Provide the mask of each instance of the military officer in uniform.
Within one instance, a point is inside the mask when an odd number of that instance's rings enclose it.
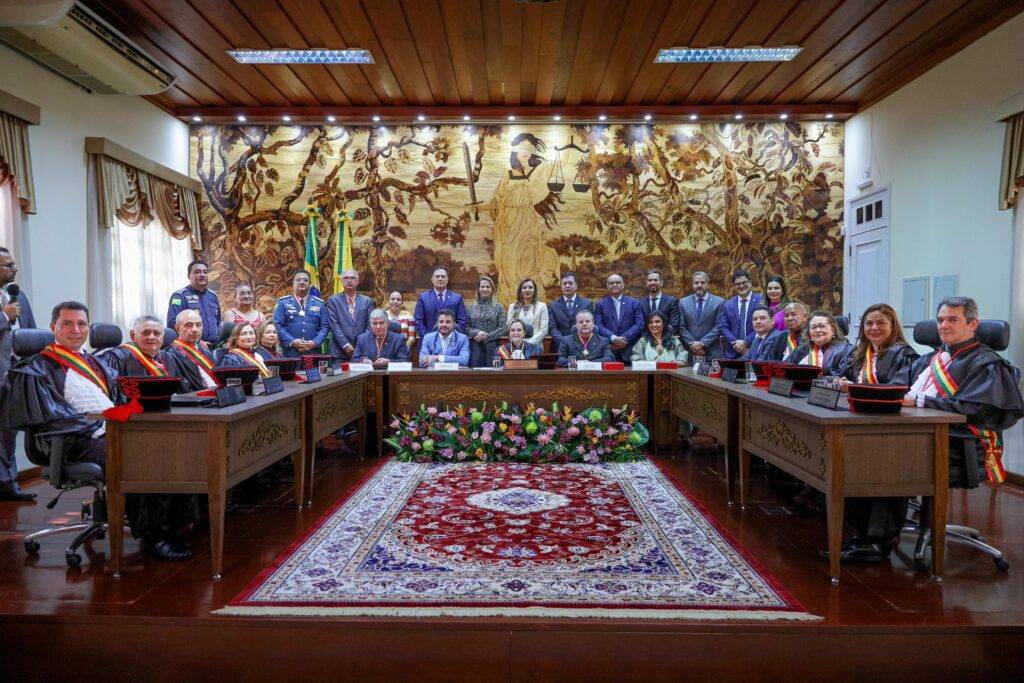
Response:
[[[183,310],[194,310],[199,311],[203,326],[203,332],[202,341],[212,344],[216,344],[218,340],[219,328],[221,317],[221,308],[217,294],[207,288],[208,280],[208,265],[199,259],[190,263],[188,267],[189,285],[173,293],[170,298],[167,314],[167,327],[174,327],[179,313]]]
[[[324,301],[310,293],[310,276],[308,271],[300,269],[293,276],[293,294],[278,299],[273,315],[273,320],[278,330],[282,347],[286,356],[297,357],[307,353],[317,353],[329,330],[329,323]]]

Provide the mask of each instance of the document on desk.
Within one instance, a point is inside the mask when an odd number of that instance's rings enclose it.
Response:
[[[637,371],[653,371],[657,369],[657,361],[641,361],[633,361],[632,366],[632,370]]]

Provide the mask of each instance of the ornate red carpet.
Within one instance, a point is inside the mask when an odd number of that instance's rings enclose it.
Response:
[[[512,616],[699,619],[815,619],[652,462],[589,465],[475,464],[414,464],[386,461],[218,613],[253,615]]]

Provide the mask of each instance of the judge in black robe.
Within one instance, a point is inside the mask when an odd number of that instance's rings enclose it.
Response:
[[[875,361],[874,371],[877,384],[895,384],[904,378],[909,367],[919,358],[919,354],[912,347],[905,343],[896,343],[883,351]],[[868,383],[866,377],[862,374],[865,358],[854,351],[848,358],[837,374],[852,383]]]
[[[202,378],[194,364],[187,361],[180,356],[165,350],[161,350],[155,355],[155,360],[165,367],[169,376],[182,378],[176,393],[187,393],[204,389],[205,385]],[[148,376],[149,372],[127,348],[118,347],[103,354],[103,360],[115,369],[119,375],[138,377]]]

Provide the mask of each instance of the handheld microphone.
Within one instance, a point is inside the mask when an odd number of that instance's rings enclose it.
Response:
[[[16,300],[20,293],[20,287],[15,283],[10,283],[5,288],[11,299]]]

